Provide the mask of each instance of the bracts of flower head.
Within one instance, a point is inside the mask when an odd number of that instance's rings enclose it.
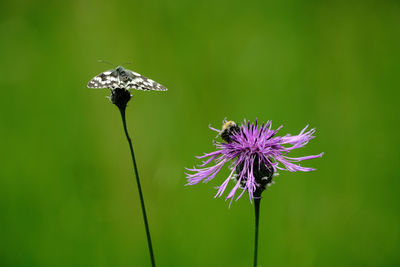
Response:
[[[124,88],[117,88],[111,90],[111,94],[109,98],[110,98],[111,102],[117,106],[120,110],[125,110],[126,107],[132,96],[130,92]]]
[[[277,174],[279,170],[286,170],[291,172],[300,171],[308,172],[314,170],[313,168],[303,167],[296,163],[305,160],[322,157],[323,153],[316,155],[295,158],[287,156],[292,150],[303,147],[314,137],[315,129],[308,129],[307,125],[297,136],[286,135],[282,137],[276,135],[282,126],[279,127],[275,130],[271,129],[271,120],[258,126],[257,119],[255,123],[245,121],[239,126],[235,122],[224,120],[221,131],[211,127],[209,128],[216,131],[224,142],[214,142],[217,150],[196,158],[205,159],[198,168],[187,169],[191,174],[187,173],[188,185],[193,185],[199,183],[200,181],[207,182],[214,178],[223,167],[227,164],[231,171],[229,175],[222,184],[218,187],[218,191],[215,197],[221,197],[228,185],[229,181],[233,180],[235,184],[226,197],[228,199],[233,200],[239,188],[243,190],[236,199],[237,200],[247,191],[251,202],[253,198],[259,198],[268,185],[272,183],[273,176]],[[212,161],[214,165],[207,167]]]

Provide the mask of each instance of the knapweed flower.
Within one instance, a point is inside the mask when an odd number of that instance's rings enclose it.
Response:
[[[303,147],[314,137],[315,129],[307,130],[307,125],[299,134],[294,136],[288,135],[281,137],[276,135],[282,126],[275,130],[271,130],[271,120],[258,126],[257,122],[251,123],[246,121],[239,127],[235,122],[224,120],[224,124],[222,130],[218,130],[211,127],[209,128],[216,131],[224,142],[214,142],[217,150],[213,152],[205,154],[196,158],[205,159],[199,168],[187,169],[187,170],[194,173],[187,175],[189,185],[193,185],[199,183],[200,181],[207,182],[215,177],[225,164],[229,164],[231,171],[229,175],[221,185],[217,187],[218,191],[215,197],[220,197],[224,192],[230,180],[232,180],[236,183],[225,198],[233,200],[238,189],[243,189],[237,199],[238,199],[247,191],[250,199],[259,198],[268,185],[272,183],[273,176],[277,174],[279,170],[286,170],[291,172],[302,171],[306,172],[315,170],[313,168],[303,167],[296,163],[305,160],[322,157],[323,153],[316,155],[295,158],[287,156],[292,150]],[[212,162],[216,164],[209,167],[204,167]]]

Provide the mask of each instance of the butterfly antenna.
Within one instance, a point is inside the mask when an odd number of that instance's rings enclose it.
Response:
[[[99,63],[105,63],[111,65],[111,66],[116,67],[116,65],[104,60],[98,60]]]

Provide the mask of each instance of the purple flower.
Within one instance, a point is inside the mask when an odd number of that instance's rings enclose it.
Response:
[[[239,199],[247,190],[251,202],[253,198],[259,198],[268,185],[273,184],[272,177],[277,175],[278,170],[285,170],[293,172],[298,171],[302,171],[306,172],[315,170],[313,168],[303,167],[296,163],[305,160],[322,157],[323,153],[316,155],[295,158],[287,156],[289,152],[297,148],[304,147],[314,136],[315,129],[311,129],[307,131],[308,125],[299,134],[294,136],[288,135],[282,137],[275,136],[282,126],[275,130],[271,130],[271,121],[258,126],[257,121],[253,124],[246,121],[239,127],[235,122],[224,120],[224,124],[222,130],[218,130],[211,127],[209,128],[217,132],[224,142],[214,142],[217,150],[196,158],[205,159],[199,168],[186,169],[194,174],[187,174],[188,185],[193,185],[199,183],[200,181],[207,182],[211,180],[215,177],[225,164],[229,164],[231,171],[229,175],[221,185],[217,187],[218,191],[215,197],[221,197],[231,179],[235,182],[234,186],[226,197],[232,201],[238,189],[241,187],[242,191],[236,199]],[[212,162],[216,164],[209,167],[204,167]]]

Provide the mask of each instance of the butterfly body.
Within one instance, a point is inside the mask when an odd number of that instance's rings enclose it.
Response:
[[[89,82],[87,86],[90,88],[105,88],[114,89],[119,88],[128,89],[147,90],[151,90],[166,91],[167,89],[162,85],[140,74],[124,68],[122,66],[118,66],[116,69],[103,72],[96,76],[91,80]]]

